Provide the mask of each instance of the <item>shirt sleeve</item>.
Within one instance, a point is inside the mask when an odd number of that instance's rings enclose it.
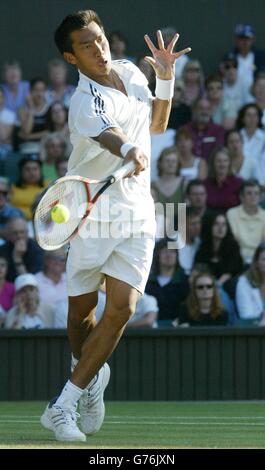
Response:
[[[77,131],[82,136],[91,138],[99,136],[102,132],[109,128],[120,128],[116,121],[111,117],[112,111],[110,108],[111,106],[106,104],[106,102],[100,93],[94,88],[92,88],[94,94],[84,96],[82,99],[79,107],[74,118],[74,124]]]

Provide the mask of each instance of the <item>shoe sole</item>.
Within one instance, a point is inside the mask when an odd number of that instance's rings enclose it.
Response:
[[[87,435],[92,435],[98,432],[100,429],[103,423],[105,415],[104,393],[110,379],[110,368],[108,364],[106,362],[106,367],[105,365],[103,374],[104,373],[102,381],[103,387],[101,401],[102,399],[103,415],[103,419],[101,424],[99,427],[92,431],[88,432],[83,429],[82,422],[80,422],[80,427],[81,431],[85,433]]]

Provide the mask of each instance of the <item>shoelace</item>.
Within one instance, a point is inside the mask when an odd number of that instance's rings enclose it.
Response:
[[[53,421],[56,426],[58,426],[60,424],[64,424],[68,425],[74,423],[72,422],[76,423],[78,417],[79,419],[80,415],[77,411],[71,410],[66,410],[58,406],[54,407],[57,411],[58,409],[58,414],[54,415],[52,418]]]

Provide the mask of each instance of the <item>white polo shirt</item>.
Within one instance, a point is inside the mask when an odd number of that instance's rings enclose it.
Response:
[[[140,220],[154,217],[154,204],[150,192],[150,157],[151,153],[150,134],[150,126],[152,107],[152,97],[146,78],[134,64],[125,60],[112,61],[112,67],[122,80],[128,96],[116,89],[101,85],[81,73],[77,89],[71,99],[69,118],[70,137],[73,149],[69,159],[67,175],[79,175],[95,179],[103,179],[122,166],[124,160],[112,154],[93,139],[109,128],[120,128],[128,137],[130,141],[141,147],[149,159],[149,168],[138,176],[124,179],[114,184],[103,194],[91,213],[91,219],[103,221],[122,220]],[[109,202],[111,210],[107,210]]]

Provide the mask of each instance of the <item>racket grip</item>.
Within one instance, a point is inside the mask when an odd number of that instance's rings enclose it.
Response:
[[[126,165],[123,166],[111,175],[111,182],[113,182],[113,183],[123,178],[129,174],[131,172],[135,170],[135,164],[133,161],[129,161]]]

